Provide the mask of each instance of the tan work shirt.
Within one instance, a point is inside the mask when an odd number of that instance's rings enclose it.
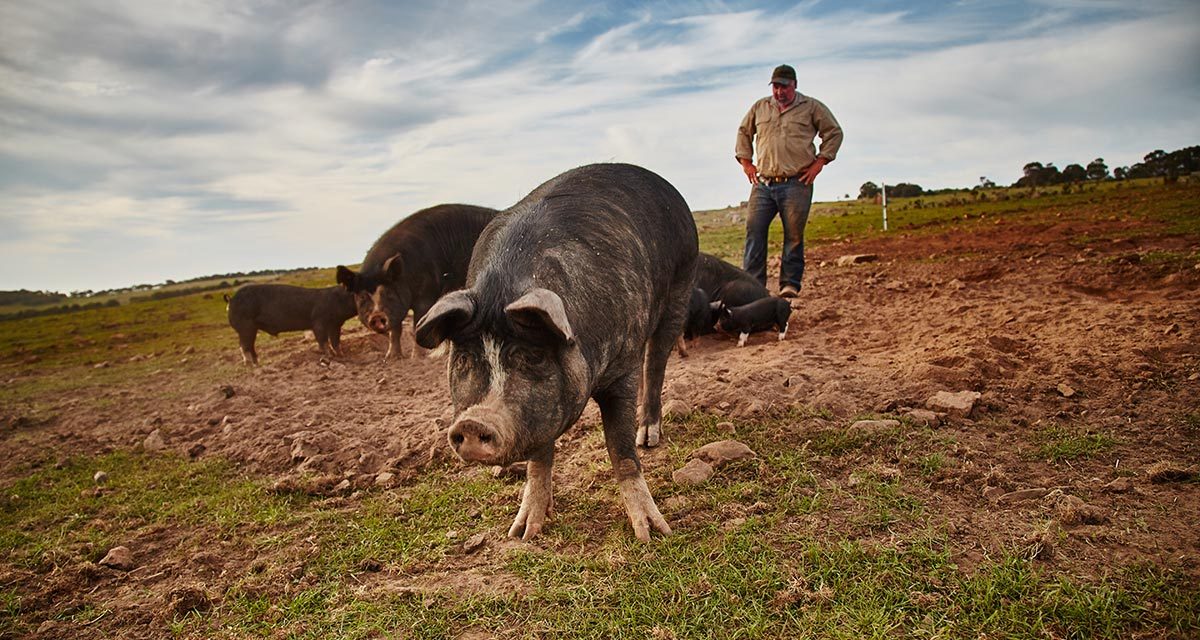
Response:
[[[754,146],[756,138],[757,150],[756,166],[760,175],[767,177],[788,177],[797,175],[820,155],[829,163],[834,160],[843,140],[842,129],[828,108],[818,100],[797,93],[792,104],[781,112],[772,96],[760,99],[751,107],[738,128],[735,155],[738,159],[754,160]],[[821,138],[820,153],[815,148],[814,139],[818,134]]]

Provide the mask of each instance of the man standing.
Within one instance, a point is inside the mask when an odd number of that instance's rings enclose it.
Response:
[[[820,101],[796,92],[796,72],[790,65],[780,65],[774,69],[771,80],[772,96],[760,99],[751,107],[738,128],[735,156],[752,186],[748,207],[743,269],[766,285],[766,251],[769,225],[778,212],[783,222],[784,240],[780,278],[780,297],[794,298],[801,288],[804,269],[804,232],[812,201],[812,183],[825,165],[834,160],[843,140],[842,129],[828,108]],[[819,154],[814,145],[814,139],[819,134],[821,141]],[[757,164],[752,162],[757,144]]]

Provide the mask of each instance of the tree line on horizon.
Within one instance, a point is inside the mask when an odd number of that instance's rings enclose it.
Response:
[[[1200,146],[1192,146],[1169,152],[1155,150],[1145,155],[1142,162],[1126,167],[1117,167],[1110,172],[1103,158],[1096,158],[1085,166],[1077,163],[1070,164],[1060,170],[1054,163],[1028,162],[1022,169],[1022,177],[1009,186],[1017,188],[1029,188],[1061,184],[1081,183],[1087,181],[1118,180],[1162,177],[1168,183],[1174,182],[1180,177],[1200,170]],[[915,184],[900,183],[895,185],[885,185],[888,196],[900,198],[953,192],[961,189],[945,189],[928,191]],[[881,187],[869,181],[860,186],[859,199],[873,199],[881,195]],[[995,188],[997,184],[984,175],[972,190]]]
[[[129,298],[130,303],[157,300],[232,287],[251,282],[254,277],[277,275],[314,270],[319,267],[303,267],[292,269],[270,269],[203,276],[180,281],[168,279],[163,284],[139,284],[128,287],[96,291],[90,290],[73,291],[69,294],[54,291],[8,290],[0,291],[0,306],[27,307],[18,311],[0,314],[0,321],[19,319],[105,307],[119,306],[120,302],[115,297],[102,301],[77,302],[96,297],[147,291],[147,295],[136,295]],[[215,284],[187,286],[169,290],[162,287],[215,280],[219,278],[224,280]]]

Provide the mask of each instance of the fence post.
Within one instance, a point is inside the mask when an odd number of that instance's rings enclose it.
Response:
[[[883,229],[886,233],[888,229],[887,206],[886,183],[881,181],[882,205],[882,209]]]

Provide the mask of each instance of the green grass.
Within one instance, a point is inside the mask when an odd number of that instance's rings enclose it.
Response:
[[[166,628],[176,637],[271,637],[282,629],[291,638],[452,637],[466,629],[502,638],[720,637],[923,638],[1029,637],[1122,638],[1147,629],[1184,635],[1200,631],[1200,590],[1171,569],[1132,566],[1100,578],[1076,579],[1050,573],[1014,555],[991,559],[967,572],[955,565],[947,539],[940,532],[919,530],[883,545],[787,526],[827,507],[817,500],[802,508],[780,497],[817,483],[805,470],[812,452],[772,454],[766,464],[739,468],[689,497],[704,516],[647,546],[632,540],[618,506],[606,506],[603,518],[562,510],[538,545],[520,546],[482,561],[476,570],[508,581],[497,589],[429,583],[415,590],[363,589],[364,560],[372,560],[392,577],[458,571],[457,541],[482,530],[494,539],[506,527],[517,501],[516,485],[503,484],[484,474],[451,475],[435,470],[410,487],[393,492],[367,493],[353,503],[274,493],[223,463],[121,454],[73,459],[60,469],[44,469],[4,489],[0,549],[9,565],[38,572],[98,560],[110,545],[135,540],[139,532],[194,527],[181,546],[203,548],[215,538],[268,554],[225,592],[212,594],[214,609],[168,619]],[[898,517],[919,519],[924,507],[902,493],[900,483],[866,475],[852,491],[874,526],[886,527]],[[25,610],[20,590],[7,587],[0,591],[0,632],[29,633],[48,612]],[[737,524],[721,517],[721,506],[766,504]],[[98,497],[84,494],[100,467],[109,472],[111,492]],[[54,615],[81,623],[107,614],[90,605]],[[565,526],[590,530],[586,542],[560,533]],[[684,425],[699,432],[709,427],[702,420]],[[578,503],[574,491],[559,496]]]
[[[1042,429],[1035,434],[1036,454],[1038,458],[1054,462],[1061,462],[1084,458],[1089,458],[1110,451],[1119,441],[1111,434],[1091,431],[1085,428],[1064,426],[1055,424]]]
[[[1200,205],[1200,190],[1191,185],[1163,186],[1160,179],[1084,185],[1065,194],[1059,185],[1035,190],[1007,188],[989,189],[980,197],[967,190],[946,194],[889,200],[888,211],[889,231],[883,232],[881,205],[858,200],[814,203],[805,234],[806,246],[818,246],[851,238],[878,237],[897,234],[922,235],[941,233],[950,228],[973,229],[999,224],[1043,226],[1056,223],[1063,212],[1077,215],[1082,211],[1087,220],[1117,223],[1076,240],[1079,245],[1140,235],[1145,229],[1121,223],[1134,222],[1152,225],[1157,233],[1172,235],[1200,235],[1200,217],[1195,214]],[[740,265],[745,231],[743,207],[697,212],[701,250]],[[768,255],[778,254],[782,245],[782,225],[778,219],[770,226]],[[1185,255],[1177,259],[1195,262],[1195,256]],[[743,216],[736,222],[730,221],[733,215]]]
[[[232,293],[232,288],[227,291],[204,292],[173,298],[140,302],[74,313],[0,322],[0,361],[31,367],[37,375],[19,376],[0,386],[0,406],[26,407],[26,413],[35,414],[45,411],[52,396],[87,388],[100,388],[120,383],[127,385],[167,369],[191,368],[189,375],[195,382],[216,380],[236,369],[236,361],[196,367],[202,354],[219,353],[236,345],[236,339],[228,324],[223,293]],[[300,286],[330,286],[334,279],[332,268],[317,271],[297,272],[275,281]],[[81,396],[85,402],[100,402],[92,393]]]
[[[303,498],[270,494],[262,485],[234,471],[228,463],[213,461],[190,463],[171,457],[156,457],[119,452],[95,458],[72,458],[59,468],[40,471],[5,488],[0,517],[0,551],[14,565],[29,569],[68,562],[99,561],[108,549],[140,530],[160,526],[204,526],[209,533],[225,539],[286,525]],[[103,469],[110,479],[96,496],[93,475]]]
[[[944,468],[948,466],[948,462],[945,456],[940,453],[933,453],[921,457],[917,462],[917,466],[921,474],[925,476],[931,476],[935,475]]]

